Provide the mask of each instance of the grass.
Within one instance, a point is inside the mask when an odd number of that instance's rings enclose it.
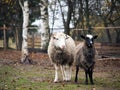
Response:
[[[114,77],[113,77],[108,74],[108,77],[107,74],[104,72],[100,73],[105,75],[101,76],[103,77],[98,76],[96,72],[94,77],[95,85],[85,85],[84,82],[84,75],[83,71],[80,71],[79,74],[79,84],[75,84],[74,81],[74,76],[75,74],[73,72],[73,77],[71,82],[64,82],[60,81],[59,83],[53,83],[54,75],[54,70],[45,68],[38,65],[37,66],[35,65],[1,65],[0,68],[0,90],[120,90],[120,76]]]

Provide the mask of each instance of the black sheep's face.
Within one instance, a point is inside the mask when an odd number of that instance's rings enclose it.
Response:
[[[90,34],[88,34],[85,36],[81,35],[81,36],[85,41],[86,44],[88,48],[92,48],[94,43],[94,39],[98,38],[97,37],[97,35],[94,36]]]

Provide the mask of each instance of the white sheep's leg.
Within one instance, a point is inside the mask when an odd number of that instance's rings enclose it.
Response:
[[[66,81],[66,69],[64,65],[62,66],[64,77],[64,79],[62,80]]]
[[[63,69],[64,77],[64,81],[68,80],[66,78],[66,67],[67,66],[63,65]]]
[[[72,74],[72,69],[70,65],[69,67],[69,82],[71,80]]]
[[[69,77],[69,73],[70,75],[69,71],[69,67],[70,66],[66,65],[64,67],[65,79],[65,81],[69,81],[70,80]]]
[[[70,81],[71,79],[71,66],[67,66],[67,81]]]
[[[55,64],[54,67],[55,65],[55,77],[54,82],[58,82],[58,72],[59,66]]]
[[[63,66],[59,66],[61,67],[62,77],[63,75],[63,81],[65,81],[65,75],[64,71]]]
[[[66,65],[66,81],[69,81],[69,67],[70,66]]]

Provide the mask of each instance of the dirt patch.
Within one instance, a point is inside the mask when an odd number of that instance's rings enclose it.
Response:
[[[105,71],[110,72],[120,72],[120,58],[103,58],[105,59],[100,59],[96,60],[95,70],[99,72],[107,72]]]
[[[60,83],[53,83],[54,75],[54,68],[47,54],[48,53],[30,53],[30,56],[33,61],[37,62],[38,63],[34,65],[30,65],[20,64],[21,52],[21,51],[12,50],[2,51],[1,49],[0,54],[0,67],[2,68],[1,70],[1,74],[2,76],[2,73],[5,78],[0,82],[4,81],[4,83],[7,83],[8,87],[13,89],[10,90],[15,90],[12,88],[20,88],[20,90],[24,89],[23,88],[33,88],[33,90],[38,90],[40,89],[38,88],[43,88],[43,90],[59,90],[63,89],[66,90],[81,90],[82,87],[82,90],[118,90],[113,87],[119,88],[120,76],[120,59],[118,58],[110,58],[100,59],[96,60],[96,63],[94,71],[94,75],[95,83],[96,85],[92,87],[88,85],[89,86],[84,85],[84,81],[85,77],[84,73],[82,69],[80,69],[79,76],[79,85],[77,85],[74,83],[75,67],[73,67],[72,71],[73,71],[72,75],[73,77],[71,82],[62,82],[62,77],[59,79],[61,80]],[[7,77],[10,77],[10,81],[7,81]],[[14,83],[11,83],[11,81],[15,82],[15,85]],[[16,71],[16,73],[12,73],[15,71]],[[23,84],[26,82],[28,84]],[[11,87],[12,85],[13,84],[14,87]],[[3,88],[5,87],[4,85]],[[95,89],[92,88],[94,87]],[[54,89],[49,89],[52,88]],[[11,74],[11,78],[10,76]],[[0,85],[2,85],[1,83]],[[38,89],[36,89],[37,87]],[[30,89],[26,89],[28,90]],[[5,76],[6,75],[6,78]],[[71,89],[72,88],[74,89]]]
[[[116,72],[120,72],[120,58],[102,58],[104,59],[100,59],[96,60],[95,69],[96,72],[103,72],[107,71],[109,72],[113,71]],[[5,50],[7,51],[1,50],[0,53],[0,63],[7,64],[12,64],[19,63],[21,58],[21,51],[11,50]],[[47,68],[51,67],[50,68],[53,66],[52,65],[47,54],[48,53],[35,53],[33,52],[29,54],[30,58],[34,61],[38,63],[36,64]]]

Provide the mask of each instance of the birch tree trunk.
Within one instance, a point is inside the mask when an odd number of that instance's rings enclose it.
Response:
[[[41,19],[41,49],[46,51],[47,49],[48,44],[49,40],[49,26],[48,21],[49,23],[48,16],[48,0],[41,0],[40,3]]]
[[[21,62],[23,63],[27,60],[28,56],[28,48],[27,35],[28,29],[29,17],[29,13],[28,0],[24,1],[23,7],[22,4],[20,1],[20,0],[19,1],[19,3],[22,9],[23,15],[23,28],[22,35],[23,39],[22,44],[22,53]]]

